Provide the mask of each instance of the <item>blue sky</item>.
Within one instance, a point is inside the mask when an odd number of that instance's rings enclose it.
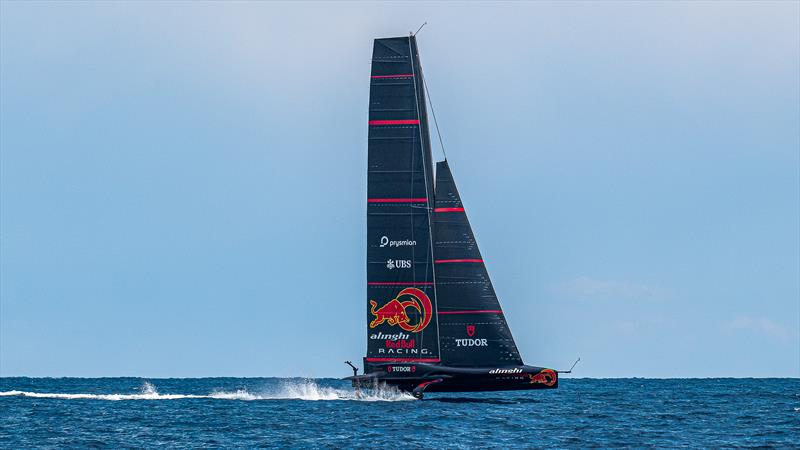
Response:
[[[800,6],[797,2],[523,3],[496,4],[420,3],[39,3],[3,2],[0,7],[0,376],[347,376],[344,359],[360,360],[365,351],[365,221],[367,105],[372,38],[402,35],[428,21],[418,38],[425,71],[450,162],[493,281],[526,364],[565,368],[580,355],[579,377],[800,376]]]

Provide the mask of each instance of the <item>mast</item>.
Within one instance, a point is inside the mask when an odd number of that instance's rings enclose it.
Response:
[[[427,89],[422,70],[416,39],[416,32],[409,37],[410,52],[413,60],[412,69],[414,71],[415,93],[418,108],[417,109],[420,125],[419,132],[422,143],[426,184],[429,202],[427,209],[429,226],[428,226],[430,245],[431,258],[435,257],[432,217],[432,210],[435,203],[435,190],[432,160],[432,150],[427,113],[426,96]],[[433,317],[436,323],[438,351],[441,355],[441,342],[439,334],[438,317],[438,302],[433,302]],[[435,266],[432,267],[432,275],[434,296],[436,299],[436,273]],[[426,22],[416,31],[418,32],[425,26]]]

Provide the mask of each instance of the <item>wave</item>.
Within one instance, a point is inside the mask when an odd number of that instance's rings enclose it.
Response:
[[[348,389],[337,389],[329,387],[321,387],[312,380],[306,380],[299,382],[290,382],[284,383],[281,389],[270,398],[275,399],[296,399],[316,401],[323,400],[334,400],[377,401],[409,401],[415,399],[412,395],[394,388],[383,385],[374,388],[362,390],[358,392]]]
[[[245,389],[241,389],[234,391],[215,391],[207,395],[187,394],[160,394],[152,383],[146,382],[142,385],[139,393],[127,394],[47,393],[14,390],[0,392],[0,397],[8,397],[12,396],[69,400],[103,400],[112,401],[135,400],[169,400],[192,399],[241,400],[247,401],[262,400],[296,400],[319,401],[345,400],[358,401],[401,401],[416,400],[411,395],[390,387],[381,387],[362,391],[358,394],[354,391],[321,386],[312,380],[284,382],[278,389],[271,392],[252,393]]]

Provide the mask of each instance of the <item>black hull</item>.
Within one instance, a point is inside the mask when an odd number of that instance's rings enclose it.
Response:
[[[372,388],[382,384],[398,388],[403,391],[410,392],[421,398],[423,392],[467,392],[554,389],[558,387],[558,375],[555,370],[524,365],[498,368],[493,367],[473,368],[452,367],[428,364],[389,363],[370,367],[371,373],[347,378],[355,388]]]

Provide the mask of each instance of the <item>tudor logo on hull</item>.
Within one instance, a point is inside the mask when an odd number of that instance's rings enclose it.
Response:
[[[375,318],[370,322],[369,327],[374,328],[386,322],[389,326],[397,326],[406,331],[416,333],[420,332],[427,327],[431,320],[432,316],[432,303],[428,296],[419,289],[410,287],[402,290],[394,299],[390,300],[382,306],[378,308],[378,302],[374,300],[370,300],[370,312]],[[409,314],[410,313],[417,316],[417,320],[413,321]]]
[[[412,373],[416,372],[416,366],[387,366],[386,368],[387,372],[397,372]]]

